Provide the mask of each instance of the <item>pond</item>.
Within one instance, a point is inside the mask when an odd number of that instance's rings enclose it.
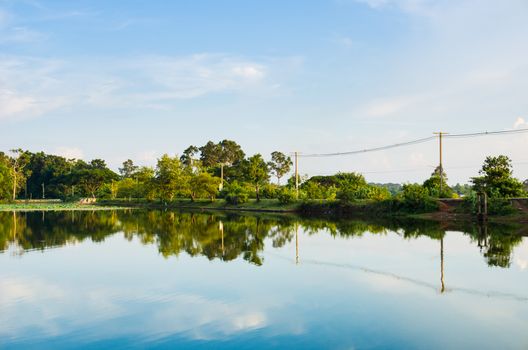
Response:
[[[461,227],[424,221],[350,220],[331,221],[283,216],[129,210],[116,211],[24,212],[0,212],[0,348],[215,348],[433,349],[528,349],[528,238],[522,236],[523,227],[466,225]]]

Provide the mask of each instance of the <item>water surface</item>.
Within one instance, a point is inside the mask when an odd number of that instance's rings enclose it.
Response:
[[[115,211],[0,213],[0,348],[220,348],[447,349],[528,349],[528,240],[521,235],[523,228],[502,226],[451,228],[436,223],[416,222],[386,222],[303,220],[291,217],[166,212],[158,211]]]

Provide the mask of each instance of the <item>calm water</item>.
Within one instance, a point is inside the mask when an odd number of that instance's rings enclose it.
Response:
[[[528,349],[528,239],[518,234],[522,227],[472,227],[449,231],[439,225],[420,222],[379,222],[302,220],[288,217],[185,213],[150,211],[102,211],[96,212],[0,213],[0,348],[218,348],[443,349]]]

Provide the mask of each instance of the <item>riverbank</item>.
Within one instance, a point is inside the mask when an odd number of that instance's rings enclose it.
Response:
[[[277,200],[273,199],[263,199],[259,201],[252,199],[245,203],[239,204],[230,204],[221,198],[214,201],[206,200],[198,200],[192,201],[189,199],[178,199],[170,202],[150,201],[141,200],[137,201],[135,200],[130,201],[124,200],[99,200],[96,205],[105,206],[118,206],[132,208],[168,209],[186,209],[209,210],[263,212],[286,213],[298,213],[300,208],[300,203],[282,204]]]
[[[434,208],[418,208],[414,209],[403,207],[387,202],[366,201],[350,203],[343,203],[336,201],[306,201],[284,204],[275,199],[263,199],[259,201],[252,199],[245,203],[236,205],[227,203],[224,199],[218,199],[214,201],[202,200],[179,199],[168,203],[157,201],[135,200],[119,200],[100,200],[93,204],[83,204],[72,202],[43,201],[7,203],[0,204],[0,211],[54,211],[77,210],[107,210],[133,208],[142,209],[183,209],[207,211],[221,211],[267,213],[285,213],[300,215],[306,217],[333,218],[377,217],[407,219],[418,219],[442,222],[457,222],[462,223],[477,222],[477,217],[464,207],[462,201],[441,200],[437,202]],[[525,206],[517,206],[515,212],[507,215],[490,215],[487,221],[495,223],[509,223],[528,224],[528,211]]]
[[[41,201],[36,203],[28,202],[6,203],[0,203],[0,212],[5,211],[66,211],[73,210],[77,211],[82,210],[105,210],[124,209],[124,206],[112,206],[90,205],[85,205],[77,203],[71,202],[45,202]]]

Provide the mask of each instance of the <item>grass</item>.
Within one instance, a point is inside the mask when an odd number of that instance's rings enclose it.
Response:
[[[245,203],[236,205],[232,204],[228,204],[224,199],[216,199],[215,201],[205,200],[195,200],[194,202],[189,199],[178,199],[166,204],[158,201],[154,201],[150,202],[143,200],[138,201],[134,200],[130,201],[122,200],[104,200],[98,201],[99,205],[116,205],[136,207],[140,207],[187,208],[206,209],[229,210],[254,211],[265,211],[288,212],[296,211],[299,207],[299,203],[281,204],[277,199],[262,199],[257,202],[254,198]]]
[[[34,202],[28,201],[27,203],[23,202],[9,203],[0,203],[0,211],[55,211],[78,210],[103,210],[116,209],[120,209],[123,207],[113,206],[87,205],[82,205],[77,203],[69,202]]]

